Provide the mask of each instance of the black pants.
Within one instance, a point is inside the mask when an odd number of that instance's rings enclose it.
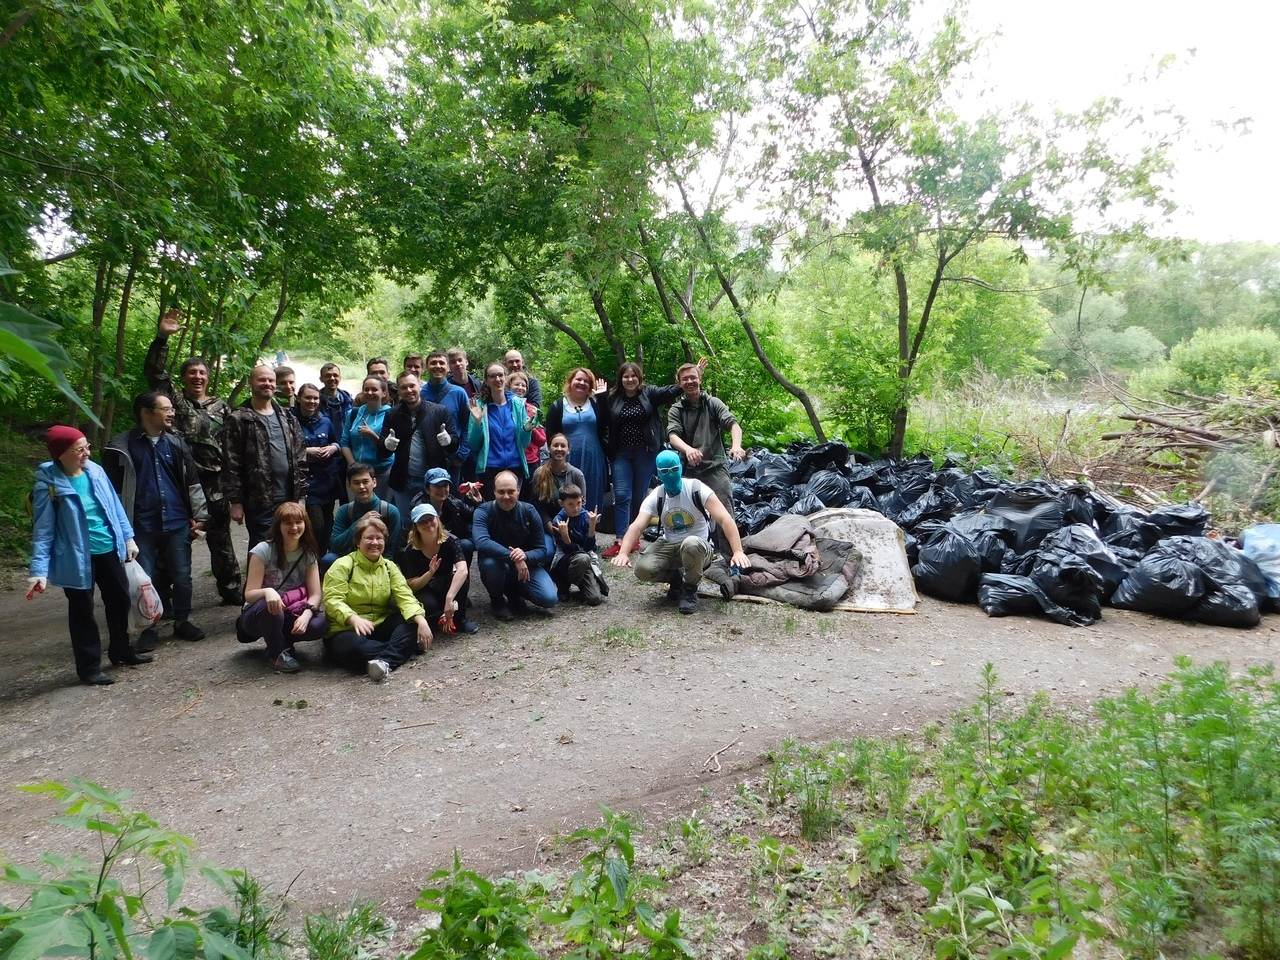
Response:
[[[418,652],[417,625],[406,621],[393,606],[385,619],[377,625],[371,635],[363,636],[350,629],[325,638],[324,643],[327,652],[344,667],[355,672],[365,672],[369,660],[383,660],[392,669],[398,668]]]
[[[126,658],[130,651],[128,631],[129,591],[123,566],[115,552],[92,556],[93,581],[102,594],[109,636],[109,655],[117,659]],[[93,676],[101,669],[101,643],[99,630],[94,615],[94,592],[92,587],[86,589],[63,588],[68,600],[68,624],[78,675],[83,679]]]

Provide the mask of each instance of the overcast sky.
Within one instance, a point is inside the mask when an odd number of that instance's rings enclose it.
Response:
[[[1002,33],[988,43],[986,56],[975,67],[977,81],[991,85],[995,97],[1077,110],[1101,95],[1116,95],[1137,105],[1171,103],[1192,122],[1191,132],[1176,148],[1173,195],[1180,208],[1173,227],[1183,236],[1206,241],[1259,240],[1280,244],[1280,82],[1280,11],[1280,4],[1259,2],[1190,3],[1183,0],[1084,0],[1052,4],[1030,0],[970,0],[970,25],[977,34]],[[1167,53],[1176,55],[1179,63],[1152,84],[1130,80],[1154,72],[1154,62]],[[1214,120],[1228,121],[1252,117],[1248,136],[1213,130]]]

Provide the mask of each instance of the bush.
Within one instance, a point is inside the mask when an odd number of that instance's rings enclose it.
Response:
[[[1269,330],[1254,329],[1236,326],[1196,330],[1190,339],[1174,346],[1168,362],[1137,376],[1131,383],[1131,390],[1148,397],[1167,389],[1180,390],[1202,395],[1209,395],[1237,390],[1240,383],[1275,379],[1280,373],[1280,336]]]

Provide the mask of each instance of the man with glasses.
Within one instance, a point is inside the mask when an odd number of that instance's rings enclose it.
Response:
[[[190,621],[193,592],[191,574],[191,540],[195,531],[203,528],[207,519],[206,501],[195,460],[185,442],[171,430],[175,413],[174,403],[162,391],[151,391],[136,398],[133,406],[137,427],[112,439],[104,451],[103,466],[116,489],[134,530],[139,562],[149,576],[155,573],[157,558],[162,556],[173,583],[172,601],[175,638],[191,641],[203,640],[204,632]],[[134,649],[144,653],[155,649],[158,640],[155,628],[147,628],[138,639]]]
[[[711,523],[717,524],[732,550],[730,564],[740,569],[748,567],[749,562],[742,549],[740,534],[732,515],[707,485],[695,479],[684,479],[679,455],[667,449],[658,455],[656,465],[661,484],[647,495],[635,520],[626,531],[620,551],[610,560],[616,567],[632,566],[631,553],[652,518],[659,518],[661,537],[637,556],[634,566],[636,576],[641,582],[670,581],[668,599],[678,599],[680,614],[696,613],[698,601],[697,586],[716,553],[711,541]]]

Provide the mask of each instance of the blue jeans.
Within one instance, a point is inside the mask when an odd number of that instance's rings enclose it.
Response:
[[[656,453],[641,445],[630,445],[620,449],[612,463],[612,474],[616,536],[621,539],[626,530],[638,515],[640,505],[650,488],[649,484],[655,471]]]
[[[158,556],[163,556],[172,584],[172,599],[174,620],[177,624],[187,621],[191,615],[193,590],[191,575],[191,535],[189,527],[185,526],[169,533],[146,533],[135,530],[135,540],[139,551],[137,560],[149,576],[154,575]]]
[[[512,601],[524,599],[540,607],[552,608],[558,603],[558,592],[547,570],[543,567],[529,565],[529,580],[523,583],[518,580],[514,564],[510,560],[481,556],[478,561],[481,579],[494,607],[501,607]]]

